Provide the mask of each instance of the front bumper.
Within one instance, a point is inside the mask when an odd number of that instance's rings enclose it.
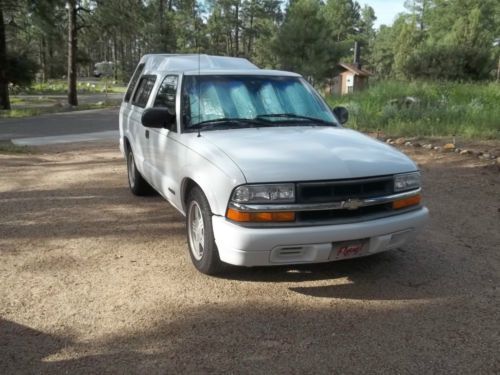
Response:
[[[316,263],[332,261],[332,243],[337,242],[361,239],[368,239],[368,247],[364,255],[369,255],[399,247],[414,235],[424,225],[428,218],[428,209],[423,207],[414,211],[375,220],[346,224],[303,227],[263,228],[250,228],[237,225],[219,216],[213,216],[212,220],[215,239],[219,252],[220,259],[226,263],[243,266],[261,266],[308,263]]]

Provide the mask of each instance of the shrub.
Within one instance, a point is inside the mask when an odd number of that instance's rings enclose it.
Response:
[[[14,56],[8,56],[7,61],[7,75],[9,82],[14,85],[23,87],[30,86],[35,79],[36,74],[38,70],[38,64],[26,55],[16,55]]]

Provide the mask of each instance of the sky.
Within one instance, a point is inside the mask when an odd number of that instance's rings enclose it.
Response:
[[[397,14],[405,11],[404,4],[405,0],[357,0],[359,4],[363,7],[365,4],[371,6],[375,11],[377,19],[375,22],[375,27],[378,28],[382,24],[388,25],[392,25],[393,22]],[[207,0],[198,0],[201,4],[205,4]]]
[[[375,27],[378,28],[381,24],[390,25],[392,24],[397,14],[402,12],[405,10],[404,5],[404,0],[357,0],[363,8],[364,4],[371,6],[375,10],[375,14],[377,19],[375,23]]]

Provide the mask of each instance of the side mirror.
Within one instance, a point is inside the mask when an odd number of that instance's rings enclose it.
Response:
[[[143,126],[151,128],[165,128],[170,129],[175,123],[175,114],[173,114],[166,108],[147,108],[143,113],[141,118],[141,122]]]
[[[335,115],[341,124],[344,124],[348,122],[349,116],[348,110],[344,107],[335,107],[333,110],[334,115]]]

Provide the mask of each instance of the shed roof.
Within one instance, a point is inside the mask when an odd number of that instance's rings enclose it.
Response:
[[[339,63],[338,65],[346,70],[347,70],[355,74],[355,75],[364,76],[370,76],[373,74],[368,71],[358,67],[354,64],[343,63]]]

